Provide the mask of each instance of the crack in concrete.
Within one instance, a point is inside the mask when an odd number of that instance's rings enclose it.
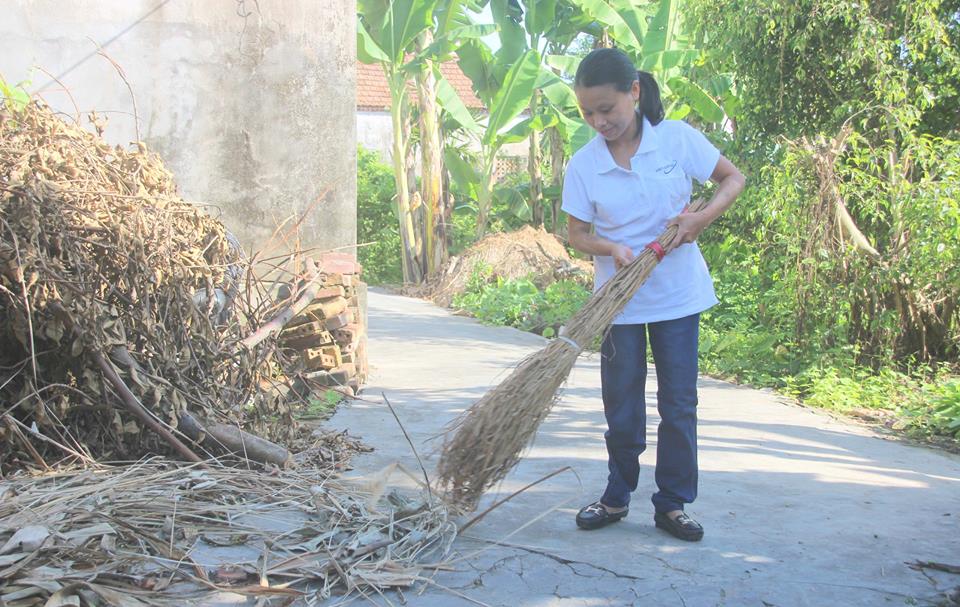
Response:
[[[631,577],[627,574],[622,574],[595,564],[584,561],[580,561],[569,559],[538,549],[523,545],[477,537],[464,535],[462,538],[488,543],[504,547],[522,550],[547,557],[563,564],[573,563],[580,564],[595,568],[613,575],[620,578],[629,579],[643,580],[646,578],[637,578]],[[664,559],[653,555],[640,553],[640,555],[657,561],[667,569],[678,572],[687,574],[691,574],[690,571],[673,565]]]
[[[547,552],[524,546],[507,544],[499,542],[493,542],[501,545],[515,549],[524,551],[546,557],[568,567],[576,576],[590,578],[596,576],[585,575],[576,570],[572,565],[581,565],[593,568],[611,575],[620,579],[627,579],[637,581],[645,581],[648,579],[621,573],[605,567],[588,562],[569,559]]]
[[[458,586],[450,586],[456,590],[466,590],[471,588],[484,587],[483,579],[485,575],[491,574],[501,567],[508,561],[513,560],[520,560],[521,556],[513,554],[499,559],[484,569],[466,561],[466,565],[475,571],[479,573],[471,582]],[[522,564],[521,569],[522,572]]]

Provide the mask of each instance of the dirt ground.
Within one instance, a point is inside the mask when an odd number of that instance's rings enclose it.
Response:
[[[518,231],[488,235],[464,251],[461,255],[451,258],[444,268],[433,278],[423,285],[413,288],[404,295],[429,299],[442,306],[449,306],[454,296],[464,291],[474,269],[480,263],[491,267],[495,276],[511,279],[530,277],[540,288],[561,279],[571,279],[592,285],[593,270],[591,262],[570,257],[561,239],[542,229],[525,226]]]

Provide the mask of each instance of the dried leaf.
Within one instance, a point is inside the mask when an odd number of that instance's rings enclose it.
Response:
[[[75,593],[72,586],[59,590],[49,597],[43,607],[81,607],[80,599],[79,595]]]
[[[116,534],[116,530],[110,525],[106,523],[101,523],[92,526],[76,529],[61,533],[61,536],[70,543],[76,546],[80,546],[87,542],[90,538],[105,535],[112,535]]]
[[[92,591],[107,601],[107,603],[113,607],[149,607],[148,604],[128,594],[119,592],[101,584],[87,583],[83,584]]]
[[[29,526],[19,529],[0,549],[0,555],[4,555],[16,550],[23,552],[31,552],[40,548],[49,536],[50,532],[46,527],[40,526]]]

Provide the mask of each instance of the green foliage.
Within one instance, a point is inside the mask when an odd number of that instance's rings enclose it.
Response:
[[[332,389],[326,389],[322,393],[314,394],[309,398],[305,412],[301,415],[301,419],[308,419],[312,418],[327,419],[333,414],[337,406],[345,397],[339,392]]]
[[[402,275],[400,238],[397,228],[396,210],[394,201],[395,187],[392,169],[381,161],[377,153],[359,147],[358,152],[357,199],[357,239],[359,244],[358,257],[363,269],[364,280],[371,284],[398,284],[402,282]]]
[[[513,327],[551,337],[555,336],[562,325],[589,299],[590,293],[584,286],[571,281],[558,281],[541,290],[529,279],[506,280],[500,277],[495,277],[493,268],[488,265],[478,264],[472,271],[464,293],[454,297],[453,305],[468,312],[485,323]]]
[[[799,0],[791,3],[778,0],[688,0],[686,6],[708,46],[724,50],[716,59],[737,75],[745,114],[741,126],[757,134],[793,137],[827,131],[832,133],[855,112],[876,105],[898,108],[899,113],[921,119],[926,132],[942,135],[957,129],[958,90],[960,86],[960,21],[957,17],[960,7],[958,0],[899,0],[865,3],[858,0]]]
[[[939,433],[950,435],[960,439],[960,379],[955,379],[940,385],[934,392],[934,396],[932,404],[932,412],[928,423],[932,430]]]
[[[566,55],[579,34],[607,35],[661,82],[668,117],[716,125],[732,117],[729,132],[708,133],[748,176],[748,191],[700,239],[722,303],[703,316],[700,358],[705,372],[786,391],[810,404],[843,411],[881,410],[883,419],[920,434],[957,435],[960,430],[960,381],[956,377],[960,340],[960,143],[956,135],[960,117],[960,0],[894,0],[890,2],[741,0],[477,0],[466,3],[438,3],[436,41],[427,52],[455,53],[478,94],[492,110],[491,122],[481,127],[444,80],[437,86],[448,133],[456,129],[485,144],[480,155],[452,147],[444,154],[456,203],[449,228],[454,255],[473,242],[479,222],[493,231],[517,229],[530,220],[526,175],[509,176],[495,185],[491,177],[498,146],[537,130],[558,129],[568,155],[594,135],[580,117],[568,82],[577,60]],[[551,335],[590,294],[580,286],[560,283],[541,290],[529,280],[499,280],[489,268],[476,268],[469,289],[454,302],[483,320]],[[384,242],[361,251],[368,277],[399,281],[398,238],[388,193],[360,195],[360,239]],[[484,45],[467,12],[489,4],[502,42],[496,53]],[[373,27],[367,37],[386,47],[385,27]],[[509,128],[510,119],[526,108],[530,116]],[[361,33],[364,56],[375,51]],[[537,103],[530,103],[532,90],[541,90]],[[363,0],[384,8],[387,0]],[[374,15],[363,23],[387,23]]]
[[[893,410],[899,408],[914,409],[919,404],[920,382],[906,374],[890,369],[884,369],[877,373],[861,368],[853,367],[846,369],[834,367],[812,367],[787,380],[786,392],[803,398],[806,403],[818,407],[837,410],[843,412],[860,409]]]
[[[812,405],[840,410],[876,409],[888,412],[897,426],[923,434],[954,434],[956,416],[948,390],[942,393],[935,388],[957,359],[960,336],[960,318],[954,304],[960,294],[960,278],[956,261],[960,253],[960,216],[955,193],[960,190],[960,143],[923,135],[915,137],[905,130],[897,140],[877,147],[853,132],[846,150],[832,166],[838,193],[879,256],[873,256],[836,237],[835,211],[824,198],[813,162],[816,151],[788,145],[772,162],[758,169],[738,202],[699,239],[712,272],[721,304],[704,315],[701,346],[703,371],[760,386],[778,387]],[[889,183],[889,158],[909,158],[910,169],[897,165],[896,174],[909,176]],[[930,372],[930,364],[942,371]]]
[[[29,102],[30,96],[24,87],[29,83],[23,82],[12,85],[9,84],[0,76],[0,96],[2,96],[5,106],[12,111],[17,111],[21,109]]]
[[[358,48],[366,49],[362,60],[399,64],[404,61],[404,55],[409,49],[419,33],[431,25],[433,11],[437,0],[358,0],[358,12],[362,18],[358,25],[361,32],[361,38],[358,42]]]

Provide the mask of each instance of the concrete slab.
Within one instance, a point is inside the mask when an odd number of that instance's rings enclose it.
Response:
[[[650,405],[647,452],[641,456],[642,476],[629,516],[621,523],[589,533],[575,529],[575,510],[600,495],[606,478],[598,356],[582,358],[573,371],[563,397],[540,430],[533,447],[500,487],[486,496],[480,508],[566,465],[574,468],[516,497],[470,529],[455,544],[456,571],[438,573],[435,585],[403,597],[407,605],[422,607],[480,604],[516,607],[589,607],[602,605],[765,606],[818,606],[935,605],[960,582],[960,576],[908,568],[907,563],[917,560],[960,564],[960,457],[886,440],[863,427],[791,403],[772,394],[703,377],[700,388],[700,497],[687,510],[704,524],[707,533],[702,543],[683,543],[654,528],[649,496],[653,491],[657,415]],[[512,365],[546,343],[541,337],[506,328],[488,327],[422,301],[373,291],[369,295],[371,378],[363,397],[377,401],[386,394],[432,474],[445,425],[508,373]],[[386,405],[358,401],[336,413],[330,424],[361,436],[377,450],[353,461],[358,473],[372,472],[396,460],[415,470],[417,463]],[[655,403],[655,378],[650,377],[647,402]]]

